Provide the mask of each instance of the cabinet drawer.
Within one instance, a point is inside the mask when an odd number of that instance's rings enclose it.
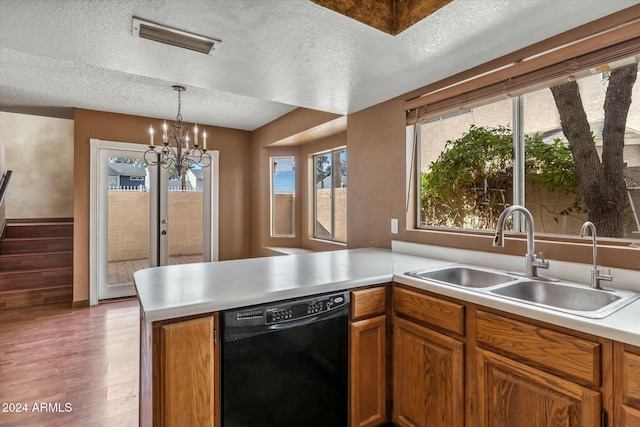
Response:
[[[396,287],[394,290],[394,298],[393,302],[394,310],[398,313],[414,319],[448,331],[453,332],[459,335],[464,335],[465,311],[465,307],[461,304],[455,303],[405,289]]]
[[[380,286],[371,288],[356,290],[351,292],[351,316],[352,320],[371,317],[378,315],[385,314],[386,308],[386,286]]]
[[[555,373],[565,375],[594,386],[601,386],[601,345],[597,342],[590,341],[540,326],[504,317],[499,315],[478,310],[476,318],[476,330],[477,342],[505,352],[520,360],[532,362],[537,366],[544,367]]]

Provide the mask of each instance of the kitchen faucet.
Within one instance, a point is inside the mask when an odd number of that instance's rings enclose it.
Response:
[[[593,245],[593,268],[591,272],[591,287],[597,289],[602,289],[600,285],[600,280],[611,281],[612,279],[611,271],[610,268],[608,274],[601,274],[597,266],[597,242],[596,227],[591,221],[587,221],[582,225],[580,233],[580,237],[584,237],[584,236],[588,228],[591,230]]]
[[[537,268],[549,269],[549,262],[544,259],[542,252],[537,256],[535,255],[534,242],[534,228],[532,215],[525,207],[518,205],[512,205],[504,210],[499,217],[493,243],[494,247],[504,247],[504,229],[506,220],[513,212],[518,211],[522,213],[526,221],[527,243],[527,252],[525,256],[525,275],[528,277],[538,277],[537,272]]]

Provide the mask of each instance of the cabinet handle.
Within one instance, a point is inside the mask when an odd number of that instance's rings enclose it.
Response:
[[[608,427],[608,414],[606,410],[605,409],[601,409],[601,420],[600,426],[603,427]]]

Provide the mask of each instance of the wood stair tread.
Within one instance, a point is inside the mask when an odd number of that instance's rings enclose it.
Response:
[[[73,226],[73,221],[44,221],[42,222],[8,222],[6,226],[15,227],[22,227],[43,226],[54,226],[63,225]]]
[[[54,268],[73,267],[73,251],[62,251],[58,252],[46,252],[36,253],[14,254],[0,254],[0,272],[15,271],[23,271],[37,269]]]
[[[10,270],[0,271],[0,276],[6,275],[17,274],[24,274],[42,272],[62,270],[73,270],[73,266],[66,266],[62,267],[54,267],[34,268],[26,270]]]
[[[42,256],[53,255],[62,255],[73,254],[73,251],[69,250],[67,251],[62,251],[40,252],[36,253],[16,254],[0,254],[0,259],[4,259],[21,258],[25,256],[32,255]]]
[[[47,286],[43,286],[35,287],[27,289],[18,289],[6,290],[0,291],[0,297],[5,294],[19,293],[31,291],[38,291],[58,289],[62,289],[73,288],[73,284],[69,283],[70,284],[58,284]]]
[[[7,224],[4,235],[4,239],[25,238],[50,237],[72,237],[73,235],[74,226],[72,222],[53,222],[51,223],[40,223],[36,224],[30,223]]]
[[[35,241],[58,240],[73,240],[73,236],[47,236],[45,237],[9,237],[2,239],[3,242],[26,241]]]
[[[64,267],[62,268],[52,268],[34,269],[23,271],[6,271],[0,272],[0,292],[15,290],[26,290],[62,285],[69,283],[73,283],[73,267]]]
[[[0,254],[8,255],[9,254],[18,254],[47,253],[64,251],[65,252],[73,250],[73,237],[34,237],[32,238],[7,238],[0,240]]]

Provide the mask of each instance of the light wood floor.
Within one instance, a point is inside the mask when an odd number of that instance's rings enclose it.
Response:
[[[102,304],[94,307],[70,308],[66,306],[47,306],[0,310],[0,426],[138,426],[139,336],[139,305],[136,299]],[[26,413],[5,412],[16,409],[10,404],[18,404]],[[44,408],[49,412],[37,412]]]

